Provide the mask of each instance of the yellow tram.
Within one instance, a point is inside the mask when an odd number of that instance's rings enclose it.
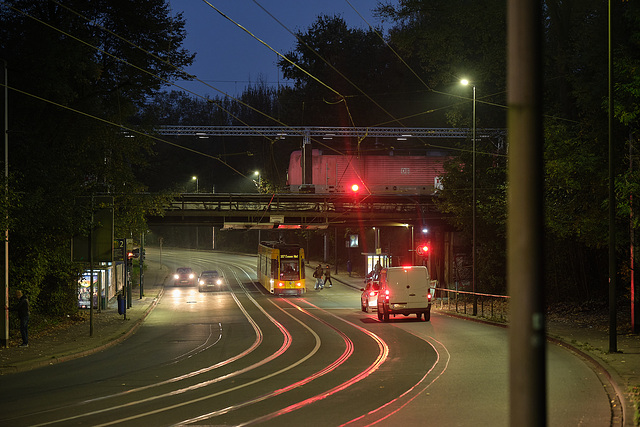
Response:
[[[306,292],[305,279],[305,267],[304,250],[298,245],[266,241],[260,243],[258,249],[258,259],[257,270],[258,280],[265,289],[271,293],[277,295],[296,295],[300,296]]]

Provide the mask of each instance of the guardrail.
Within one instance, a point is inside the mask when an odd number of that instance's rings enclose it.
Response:
[[[508,304],[509,296],[478,293],[442,288],[436,288],[434,297],[436,305],[440,304],[439,308],[444,310],[446,304],[446,310],[458,313],[469,314],[468,311],[473,312],[474,299],[478,298],[476,302],[478,311],[477,316],[485,318],[493,321],[506,322],[508,319]]]

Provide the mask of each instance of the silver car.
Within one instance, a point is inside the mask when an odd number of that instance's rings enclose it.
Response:
[[[377,303],[379,288],[379,281],[370,278],[366,280],[366,284],[365,288],[361,288],[362,293],[361,298],[361,308],[363,312],[373,311],[377,310]]]
[[[208,270],[201,273],[198,279],[198,288],[200,292],[215,291],[223,289],[225,282],[223,277],[215,270]]]

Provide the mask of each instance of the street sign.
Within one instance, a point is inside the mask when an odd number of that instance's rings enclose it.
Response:
[[[125,260],[126,246],[126,239],[115,239],[114,244],[114,261],[121,261],[121,262]]]

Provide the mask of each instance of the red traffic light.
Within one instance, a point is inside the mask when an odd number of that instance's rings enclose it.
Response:
[[[429,246],[425,244],[417,247],[416,250],[417,254],[421,256],[427,256],[429,251]]]
[[[353,184],[352,186],[351,184],[351,189],[354,193],[359,191],[359,185],[357,184]]]
[[[133,252],[129,252],[128,251],[127,256],[129,259],[133,258],[134,255]]]

